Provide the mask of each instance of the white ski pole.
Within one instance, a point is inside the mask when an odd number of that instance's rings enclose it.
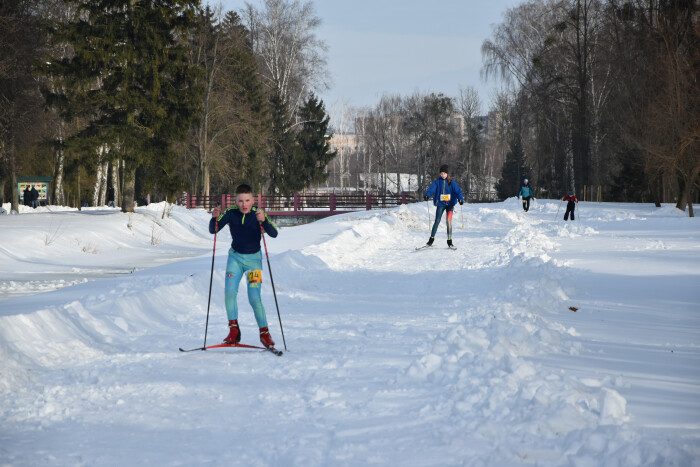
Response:
[[[557,212],[555,216],[555,222],[558,218],[558,215],[561,205],[563,202],[563,200],[561,200],[557,210]]]

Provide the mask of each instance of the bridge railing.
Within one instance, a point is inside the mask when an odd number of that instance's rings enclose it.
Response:
[[[365,210],[388,208],[417,201],[415,197],[409,193],[394,195],[357,194],[298,194],[291,196],[267,195],[256,195],[255,204],[272,215],[326,215]],[[202,208],[210,212],[214,207],[219,206],[225,209],[235,204],[235,196],[227,194],[217,195],[193,195],[185,193],[175,201],[189,209],[196,208]]]

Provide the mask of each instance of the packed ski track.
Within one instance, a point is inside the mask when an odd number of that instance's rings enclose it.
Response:
[[[203,344],[212,257],[206,212],[154,204],[130,216],[112,211],[24,212],[18,216],[0,216],[0,447],[0,465],[158,465],[347,466],[373,465],[450,466],[574,465],[579,466],[700,465],[700,223],[670,206],[582,203],[574,223],[555,218],[559,201],[535,200],[527,214],[515,198],[501,203],[457,206],[453,221],[455,250],[447,249],[444,218],[433,247],[423,250],[434,208],[427,203],[336,216],[302,226],[285,228],[267,244],[286,343],[284,347],[266,262],[263,296],[272,335],[283,357],[255,349],[219,349],[182,353],[177,348],[196,348]],[[227,332],[223,295],[225,261],[230,238],[222,231],[218,238],[206,345],[219,343]],[[255,321],[243,291],[239,296],[242,343],[259,344]],[[13,272],[54,276],[48,293],[29,280],[10,280]],[[75,279],[71,263],[99,273]]]

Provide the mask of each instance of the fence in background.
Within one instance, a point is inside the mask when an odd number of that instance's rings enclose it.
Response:
[[[396,195],[350,194],[296,194],[292,196],[262,195],[257,195],[255,204],[269,215],[276,216],[315,216],[319,217],[356,211],[388,208],[417,201],[415,197],[408,193]],[[226,194],[218,195],[193,195],[185,193],[175,202],[190,209],[197,208],[203,208],[209,212],[218,205],[223,210],[235,204],[235,195]]]

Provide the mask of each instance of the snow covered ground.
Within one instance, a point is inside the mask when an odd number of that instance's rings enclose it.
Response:
[[[427,240],[430,211],[426,203],[333,217],[303,226],[283,228],[278,237],[267,241],[288,352],[281,357],[255,350],[229,349],[180,353],[177,347],[201,347],[204,337],[213,237],[207,233],[208,214],[156,203],[129,216],[110,209],[69,210],[50,207],[0,217],[0,465],[215,465],[276,466],[453,465],[700,466],[700,223],[669,206],[581,203],[580,221],[554,220],[559,201],[537,200],[526,214],[515,199],[501,203],[456,207],[454,252],[445,247],[444,219],[433,249],[414,251]],[[218,343],[227,333],[223,299],[224,268],[229,235],[219,234],[207,342]],[[274,340],[284,348],[266,263],[263,296]],[[242,289],[240,300],[243,343],[258,344],[254,318]]]

